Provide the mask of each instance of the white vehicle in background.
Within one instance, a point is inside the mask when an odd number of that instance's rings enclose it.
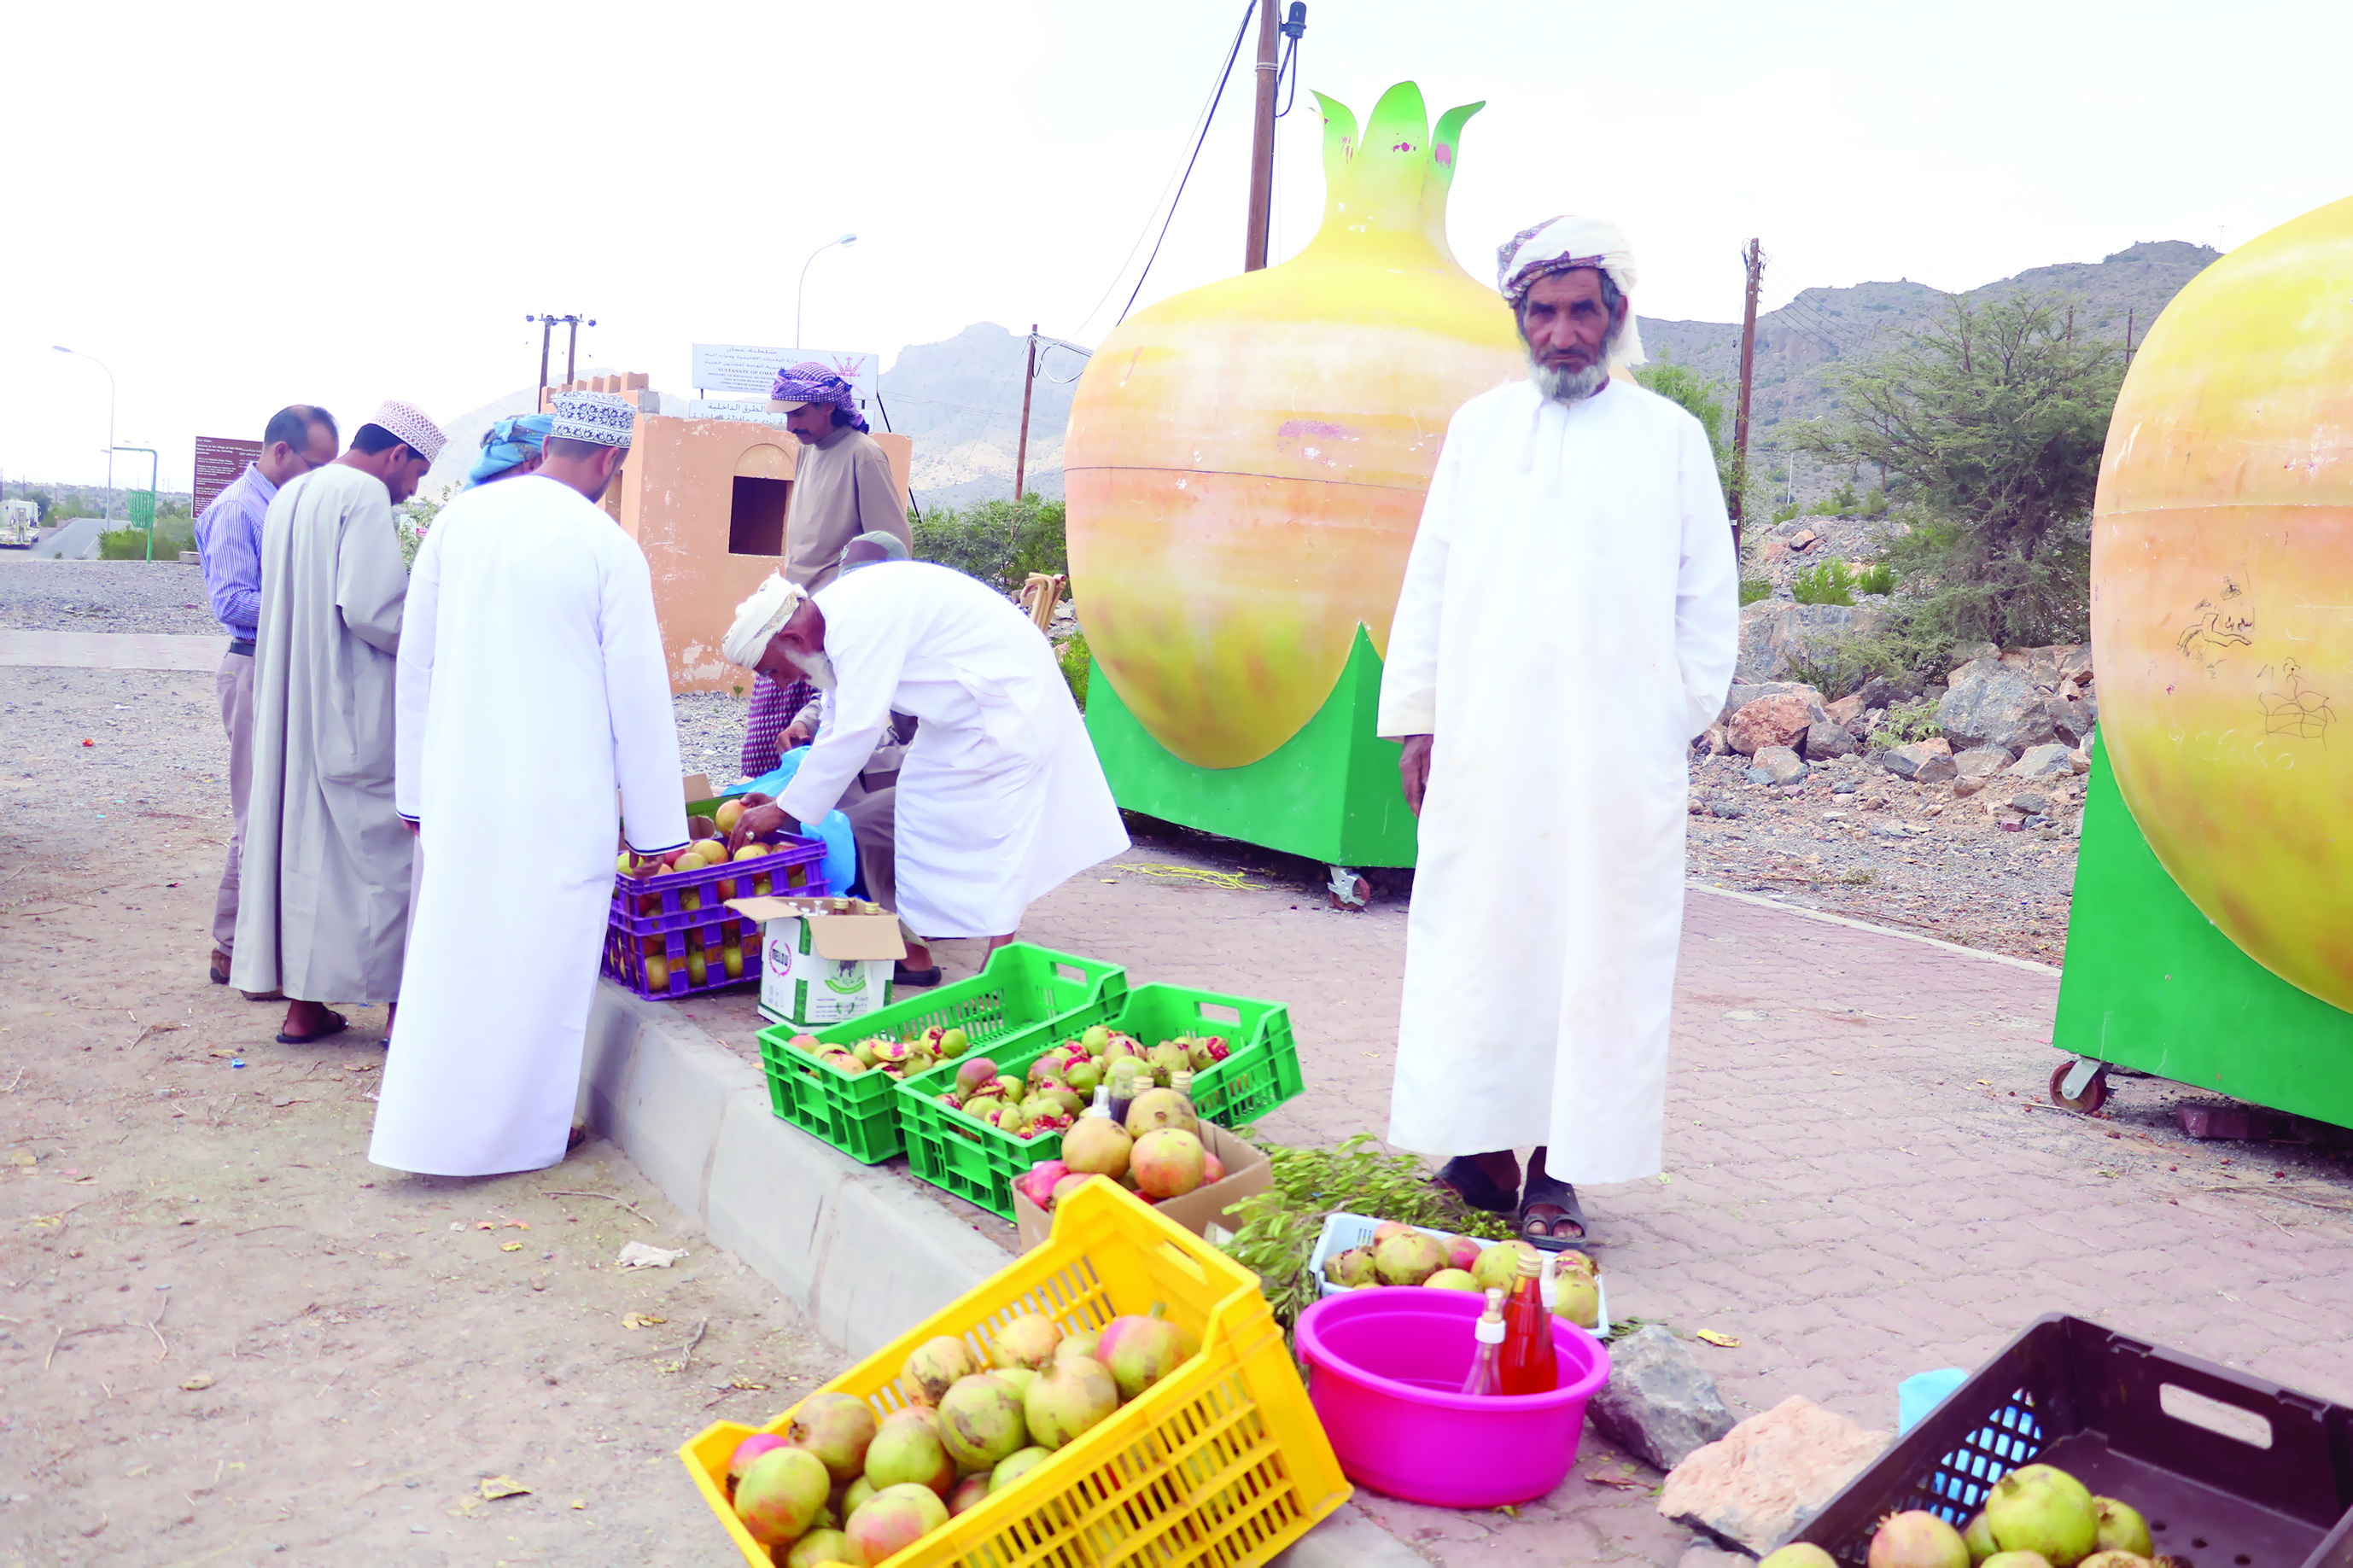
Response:
[[[38,521],[38,508],[35,501],[25,499],[10,499],[0,504],[0,546],[29,548],[36,542]]]

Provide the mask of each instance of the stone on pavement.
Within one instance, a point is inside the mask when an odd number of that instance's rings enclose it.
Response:
[[[1795,751],[1785,745],[1769,745],[1758,749],[1754,755],[1750,777],[1764,776],[1757,781],[1778,785],[1793,783],[1803,778],[1807,773],[1807,765]]]
[[[2015,753],[2053,741],[2058,733],[2042,695],[2030,675],[1999,659],[1980,657],[1954,671],[1948,690],[1938,705],[1937,721],[1947,738],[1963,749],[1997,744]]]
[[[1672,1471],[1697,1448],[1722,1438],[1735,1428],[1736,1421],[1711,1376],[1700,1367],[1688,1347],[1662,1324],[1648,1323],[1610,1344],[1610,1379],[1591,1401],[1588,1411],[1597,1428],[1618,1446],[1662,1471]]]
[[[2073,771],[2071,748],[2063,744],[2052,742],[2031,747],[2006,770],[2010,773],[2022,778],[2033,779],[2071,774]]]
[[[1726,725],[1726,740],[1735,752],[1752,756],[1761,749],[1771,747],[1794,748],[1800,743],[1814,721],[1810,704],[1795,692],[1784,692],[1754,700],[1734,713]]]
[[[1898,776],[1920,784],[1947,783],[1957,775],[1948,741],[1938,737],[1887,749],[1880,753],[1882,765]]]
[[[1696,1450],[1670,1474],[1657,1503],[1660,1514],[1762,1554],[1809,1520],[1888,1444],[1890,1433],[1867,1430],[1799,1395],[1791,1395],[1768,1410],[1741,1422],[1726,1436]]]

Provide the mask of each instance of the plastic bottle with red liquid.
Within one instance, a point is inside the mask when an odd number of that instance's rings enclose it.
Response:
[[[1523,1253],[1518,1259],[1518,1278],[1505,1310],[1505,1336],[1500,1358],[1501,1390],[1506,1396],[1548,1393],[1557,1388],[1557,1369],[1552,1331],[1552,1316],[1543,1299],[1540,1277],[1548,1260],[1535,1253]]]

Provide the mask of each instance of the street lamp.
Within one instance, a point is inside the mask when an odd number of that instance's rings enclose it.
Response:
[[[114,444],[115,407],[115,381],[111,370],[95,357],[62,345],[52,345],[54,352],[87,359],[99,365],[109,375],[110,386],[109,451],[108,456],[107,486],[110,492],[109,508],[111,513],[112,486],[111,467]]]
[[[809,266],[819,254],[836,247],[846,247],[855,243],[858,237],[853,233],[846,233],[812,252],[802,268],[799,284],[797,288],[795,348],[801,347],[802,302],[807,273]]]

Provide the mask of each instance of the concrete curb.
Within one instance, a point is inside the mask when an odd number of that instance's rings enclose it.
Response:
[[[774,1117],[764,1074],[667,1009],[600,980],[588,1024],[582,1090],[584,1119],[592,1129],[621,1148],[673,1205],[702,1222],[713,1245],[733,1251],[809,1317],[826,1339],[861,1358],[897,1337],[1006,1266],[1004,1251],[944,1212],[909,1203],[896,1182]]]

